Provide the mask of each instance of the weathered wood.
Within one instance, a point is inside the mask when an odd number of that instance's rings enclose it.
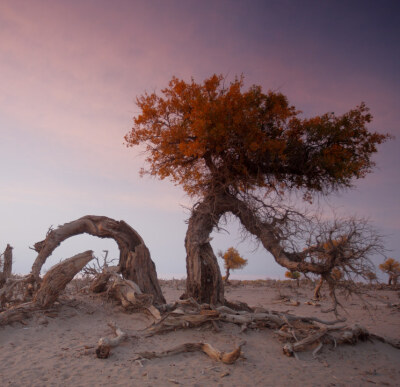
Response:
[[[0,288],[6,283],[7,279],[11,277],[12,271],[12,253],[13,247],[8,244],[7,245],[3,254],[2,253],[3,258],[2,263],[0,258]]]
[[[33,293],[36,289],[35,285],[36,285],[34,277],[32,275],[28,275],[21,278],[8,278],[4,285],[0,290],[0,305],[4,305],[7,303],[17,303],[23,301],[23,302],[31,300]]]
[[[224,287],[219,266],[216,257],[210,244],[210,235],[213,229],[217,224],[224,211],[218,211],[214,205],[214,198],[205,199],[205,200],[193,209],[188,225],[185,241],[185,246],[187,255],[186,262],[187,268],[186,291],[187,296],[195,299],[199,302],[211,303],[216,305],[224,303]]]
[[[20,322],[27,318],[31,316],[32,310],[37,309],[36,305],[32,302],[27,303],[19,305],[11,308],[0,313],[0,326],[3,326],[11,324],[15,322]]]
[[[118,246],[120,251],[119,268],[124,278],[134,281],[144,293],[153,295],[155,304],[161,304],[165,303],[158,281],[154,262],[151,260],[150,253],[139,234],[124,221],[117,221],[107,217],[88,215],[58,227],[57,229],[49,231],[45,240],[35,243],[34,249],[39,253],[32,267],[32,273],[38,280],[41,269],[46,260],[59,245],[65,240],[73,236],[85,233],[102,238],[110,238],[114,239]]]
[[[61,292],[79,271],[81,271],[84,266],[93,259],[93,252],[90,250],[83,253],[78,254],[70,258],[65,260],[54,266],[46,273],[39,289],[34,296],[34,302],[39,306],[44,308],[53,304],[56,300]]]
[[[107,324],[112,328],[115,334],[115,337],[109,338],[111,337],[103,337],[99,339],[97,347],[95,351],[98,358],[108,358],[110,354],[110,349],[117,346],[128,337],[126,333],[124,332],[114,324],[111,323]]]
[[[227,353],[216,349],[211,344],[199,342],[200,343],[187,343],[180,345],[168,350],[160,352],[142,352],[138,353],[140,357],[148,359],[158,358],[175,355],[182,353],[199,351],[204,353],[212,359],[226,364],[232,364],[240,357],[241,353],[241,348],[242,344],[237,347],[232,351]]]
[[[130,280],[122,279],[117,273],[110,273],[111,278],[108,283],[107,290],[109,295],[120,302],[125,309],[137,311],[146,311],[153,317],[155,321],[159,321],[161,319],[161,315],[158,309],[153,306],[153,295],[142,293],[137,284]]]
[[[104,292],[107,288],[108,282],[112,274],[110,273],[100,273],[93,281],[90,286],[90,290],[94,293],[99,293]]]

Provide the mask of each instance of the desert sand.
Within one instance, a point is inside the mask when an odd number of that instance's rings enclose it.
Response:
[[[242,333],[239,326],[225,322],[218,333],[209,327],[181,330],[145,338],[139,337],[138,332],[151,324],[153,319],[143,313],[127,313],[114,301],[106,299],[104,295],[91,294],[78,282],[70,284],[55,306],[55,310],[49,313],[37,312],[34,317],[23,322],[0,328],[0,386],[231,386],[359,386],[378,385],[393,386],[400,385],[400,350],[379,341],[370,341],[335,347],[326,344],[314,359],[312,352],[300,352],[297,358],[285,356],[282,352],[282,343],[272,329],[248,330]],[[285,281],[267,281],[245,282],[235,281],[225,289],[226,299],[245,302],[252,306],[258,306],[291,313],[301,316],[315,316],[325,319],[335,319],[333,314],[323,314],[320,310],[330,305],[327,289],[323,289],[323,298],[319,306],[305,304],[312,298],[312,285],[302,284],[298,290],[295,284]],[[347,310],[340,310],[342,316],[347,318],[346,325],[360,323],[374,334],[400,340],[400,294],[398,290],[369,289],[361,301],[356,295],[346,299],[341,294],[340,299]],[[236,363],[229,365],[214,361],[201,352],[187,353],[149,360],[137,358],[136,352],[149,351],[162,351],[187,342],[206,342],[223,351],[230,351],[243,340],[242,356]],[[128,339],[112,350],[109,359],[99,359],[85,347],[93,347],[101,337],[114,335],[107,323],[114,323],[128,334]],[[184,281],[162,281],[162,289],[168,303],[177,300],[184,290]],[[288,305],[282,302],[284,296],[299,302],[298,306]]]

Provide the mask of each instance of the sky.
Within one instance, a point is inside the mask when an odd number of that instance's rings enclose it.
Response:
[[[257,84],[268,90],[281,91],[306,117],[331,112],[342,114],[364,101],[375,117],[369,129],[397,137],[381,146],[374,158],[378,167],[363,180],[356,181],[354,189],[329,198],[326,202],[340,213],[367,217],[384,237],[389,256],[400,259],[400,146],[400,54],[400,6],[398,1],[290,0],[241,1],[237,0],[200,1],[188,0],[107,1],[97,0],[0,0],[0,251],[9,243],[14,247],[14,273],[29,273],[37,254],[28,247],[45,238],[48,229],[89,214],[106,216],[129,223],[145,239],[160,278],[183,277],[186,271],[184,241],[191,202],[180,187],[175,187],[171,181],[138,176],[145,159],[139,148],[126,148],[123,137],[133,126],[133,117],[139,113],[135,103],[136,97],[146,92],[161,91],[173,76],[189,81],[192,76],[199,83],[214,73],[223,75],[229,80],[240,74],[244,74],[246,86]],[[232,274],[238,278],[282,278],[285,270],[277,265],[270,254],[251,242],[242,240],[237,221],[232,220],[222,233],[212,233],[215,252],[233,246],[249,261],[247,268]],[[90,236],[76,236],[65,241],[47,261],[44,270],[73,255],[91,248],[99,258],[108,249],[111,257],[119,257],[115,242]]]

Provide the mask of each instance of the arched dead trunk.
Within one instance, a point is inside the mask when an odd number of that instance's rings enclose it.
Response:
[[[124,221],[117,221],[107,217],[101,216],[88,215],[71,222],[67,223],[48,233],[45,240],[35,243],[34,249],[39,253],[32,267],[32,273],[38,281],[41,269],[46,260],[60,244],[62,242],[70,237],[85,233],[102,238],[111,238],[115,240],[120,250],[120,259],[119,261],[120,271],[124,278],[131,280],[138,284],[142,292],[153,295],[155,304],[161,304],[165,303],[158,281],[154,262],[151,259],[149,251],[138,233]]]
[[[187,255],[187,269],[186,292],[188,296],[192,297],[201,303],[209,303],[218,304],[224,302],[224,288],[220,270],[216,257],[209,242],[211,233],[214,227],[218,222],[220,217],[223,213],[222,209],[218,208],[220,203],[215,203],[215,197],[205,200],[194,208],[191,215],[185,240],[185,244]]]

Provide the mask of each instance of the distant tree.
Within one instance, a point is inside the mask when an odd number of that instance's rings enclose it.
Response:
[[[377,276],[375,272],[371,271],[370,271],[366,273],[366,276],[369,281],[370,284],[372,284],[372,282],[377,280]]]
[[[397,285],[397,280],[400,275],[400,263],[392,258],[388,258],[386,261],[379,265],[379,268],[389,276],[388,283],[388,285]]]
[[[296,280],[297,286],[298,288],[299,286],[299,282],[301,274],[299,272],[295,271],[286,271],[285,273],[285,277],[294,280]]]
[[[224,283],[228,283],[229,278],[230,274],[230,271],[233,270],[241,269],[247,265],[248,261],[247,259],[242,258],[238,251],[235,248],[231,247],[229,249],[224,252],[224,254],[221,250],[218,254],[224,261],[224,265],[226,272],[226,274],[224,278]]]
[[[224,303],[223,283],[217,260],[209,242],[211,233],[225,214],[237,216],[246,231],[254,235],[272,255],[277,263],[292,271],[309,272],[319,275],[328,275],[333,267],[340,265],[350,267],[356,261],[365,262],[376,245],[368,249],[358,249],[359,253],[346,258],[339,253],[352,244],[354,250],[363,241],[360,232],[355,232],[345,241],[330,250],[329,258],[321,262],[313,260],[313,254],[325,243],[351,231],[355,222],[334,223],[332,233],[325,224],[307,238],[307,244],[318,246],[301,252],[293,241],[302,237],[302,227],[296,229],[296,224],[306,219],[305,215],[292,210],[284,203],[290,193],[299,192],[306,201],[311,201],[314,195],[326,195],[352,186],[353,180],[365,177],[375,167],[371,157],[377,150],[377,146],[391,136],[367,130],[372,117],[364,103],[342,115],[329,113],[305,119],[282,93],[271,91],[263,93],[261,87],[255,85],[244,91],[244,77],[237,78],[228,85],[223,76],[213,75],[202,83],[189,82],[173,77],[168,86],[159,93],[144,94],[135,100],[140,112],[134,119],[134,127],[125,137],[127,146],[143,146],[148,167],[140,172],[161,178],[169,178],[176,184],[181,185],[189,196],[198,201],[192,209],[185,241],[187,256],[187,269],[186,294],[201,302]]]

